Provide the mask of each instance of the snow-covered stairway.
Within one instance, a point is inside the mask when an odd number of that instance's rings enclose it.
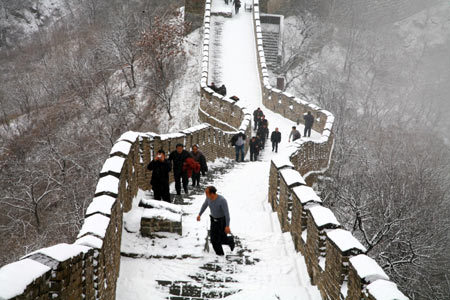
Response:
[[[278,154],[272,152],[268,144],[257,162],[248,162],[235,164],[225,173],[215,175],[210,182],[202,182],[203,187],[212,183],[228,201],[231,215],[231,230],[240,242],[232,254],[228,247],[224,247],[226,254],[224,258],[218,258],[212,249],[209,253],[204,251],[206,231],[209,226],[208,216],[206,212],[199,223],[195,220],[205,196],[201,194],[190,195],[187,205],[183,206],[183,233],[181,237],[168,234],[155,239],[141,238],[138,233],[125,232],[131,227],[137,211],[135,208],[124,217],[124,229],[122,245],[122,252],[128,254],[122,257],[120,275],[118,283],[117,299],[245,299],[321,299],[318,289],[310,284],[304,258],[295,250],[290,233],[282,233],[277,214],[273,212],[268,200],[268,187],[270,160],[278,155],[282,155],[289,149],[288,136],[293,122],[263,107],[257,65],[252,14],[241,9],[240,13],[232,18],[217,16],[211,16],[211,39],[214,43],[210,50],[210,73],[227,86],[228,96],[238,95],[244,105],[251,110],[261,107],[269,121],[270,130],[278,127],[283,135]],[[213,1],[213,10],[227,9],[221,0]],[[229,164],[229,161],[223,160],[214,164],[223,171],[223,164]],[[147,197],[142,191],[135,200],[136,207],[140,197]],[[313,138],[319,138],[320,134],[313,132]],[[242,6],[247,1],[249,5],[251,0],[242,0]],[[302,126],[298,124],[298,129],[302,132]],[[133,255],[128,255],[133,252],[140,252]]]

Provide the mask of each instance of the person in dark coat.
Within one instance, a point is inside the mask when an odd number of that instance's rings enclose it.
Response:
[[[212,82],[211,85],[208,86],[215,92],[217,92],[218,89],[214,82]]]
[[[153,191],[155,200],[163,200],[167,202],[172,202],[170,201],[169,180],[169,173],[171,170],[171,165],[169,161],[165,159],[165,152],[162,150],[158,150],[157,154],[153,160],[148,164],[147,169],[152,171],[152,175],[150,183]]]
[[[191,157],[188,151],[184,150],[184,144],[176,144],[176,150],[170,153],[169,159],[172,163],[175,182],[175,186],[177,195],[181,195],[181,180],[182,182],[183,188],[186,194],[188,194],[188,176],[186,171],[183,171],[183,165],[187,158]]]
[[[200,175],[201,173],[203,177],[205,174],[208,170],[208,165],[207,167],[206,159],[202,152],[198,150],[198,145],[193,145],[192,149],[191,153],[190,153],[194,160],[200,164],[200,168],[199,172],[195,173],[195,171],[192,176],[192,186],[199,186],[200,179]]]
[[[271,135],[272,149],[272,153],[274,150],[277,154],[278,149],[278,145],[281,141],[281,133],[278,128],[275,128],[275,132],[274,130]]]
[[[220,95],[225,96],[227,92],[226,88],[224,84],[222,84],[222,86],[217,89],[217,93],[222,94]]]
[[[260,119],[263,114],[262,110],[258,107],[253,113],[254,125],[254,130],[257,130],[258,124]]]
[[[309,110],[308,113],[303,117],[305,122],[304,134],[305,138],[306,136],[309,137],[311,136],[311,130],[314,123],[314,117]]]
[[[239,9],[241,6],[241,1],[239,0],[233,0],[233,3],[235,7],[235,14],[238,14],[239,13]]]
[[[249,143],[250,153],[250,161],[256,161],[259,153],[260,141],[254,136]]]
[[[269,133],[269,131],[266,125],[261,125],[263,126],[259,128],[257,132],[257,135],[260,137],[261,141],[262,148],[263,150],[265,146],[265,142],[268,137]]]
[[[242,132],[237,133],[239,134],[234,135],[231,139],[231,145],[235,147],[236,157],[236,162],[240,161],[239,160],[239,157],[241,157],[241,162],[245,161],[244,160],[245,152],[245,145],[246,135]]]
[[[228,236],[228,234],[231,234],[230,225],[230,217],[227,200],[222,196],[217,194],[217,190],[214,186],[210,186],[205,189],[206,198],[201,208],[199,213],[197,217],[197,221],[201,221],[201,216],[208,206],[210,209],[210,233],[211,241],[213,248],[217,255],[223,256],[224,253],[222,245],[228,245],[233,252],[235,245],[234,239],[232,236]]]

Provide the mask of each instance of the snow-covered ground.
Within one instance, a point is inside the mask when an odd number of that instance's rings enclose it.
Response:
[[[207,253],[203,251],[207,227],[209,226],[207,212],[203,216],[201,222],[196,222],[195,218],[205,198],[202,194],[194,195],[190,201],[191,205],[183,206],[183,236],[166,234],[165,238],[155,239],[141,238],[138,231],[142,208],[136,207],[141,197],[147,197],[142,191],[135,200],[133,210],[124,217],[125,223],[122,244],[122,252],[130,254],[122,258],[116,299],[163,299],[169,296],[157,281],[192,281],[192,274],[201,273],[206,278],[204,266],[209,264],[230,265],[233,270],[230,281],[223,279],[235,293],[225,298],[230,299],[321,299],[318,289],[311,285],[304,260],[300,253],[296,252],[289,233],[282,233],[276,213],[273,213],[268,201],[268,185],[270,162],[273,157],[290,152],[287,140],[291,127],[294,123],[262,107],[260,82],[259,82],[253,29],[252,14],[243,10],[244,2],[252,3],[250,0],[243,0],[240,13],[232,18],[213,17],[212,32],[221,32],[220,44],[215,45],[210,54],[214,63],[211,70],[220,75],[220,84],[224,83],[228,91],[228,96],[237,95],[251,111],[261,106],[269,122],[270,131],[278,126],[283,135],[278,154],[273,154],[268,143],[258,162],[239,163],[229,172],[220,177],[216,177],[213,183],[228,201],[231,217],[231,230],[241,243],[231,254],[229,247],[224,247],[227,258],[220,261],[212,252]],[[232,260],[238,250],[244,258],[255,263],[240,264]],[[217,4],[223,7],[223,1],[217,0],[213,7]],[[319,133],[313,132],[313,138],[319,137]],[[299,131],[303,132],[303,126],[298,126]],[[214,26],[223,26],[219,31]],[[217,54],[221,55],[217,58],[213,58]],[[141,256],[133,258],[127,256]]]

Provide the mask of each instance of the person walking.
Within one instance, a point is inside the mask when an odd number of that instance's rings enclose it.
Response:
[[[261,146],[263,150],[265,148],[265,144],[266,140],[267,139],[269,134],[269,129],[268,131],[267,125],[261,125],[263,126],[259,128],[257,132],[257,135],[260,137],[261,141]]]
[[[193,158],[194,160],[200,164],[200,168],[199,172],[194,172],[192,176],[192,186],[199,186],[200,178],[200,173],[201,173],[203,177],[208,170],[208,168],[205,157],[201,151],[199,151],[199,147],[196,143],[192,148],[192,150],[190,154]]]
[[[238,14],[239,13],[239,9],[241,6],[241,1],[239,0],[233,0],[233,3],[235,7],[235,14]]]
[[[169,161],[165,157],[165,152],[162,150],[158,150],[157,154],[153,160],[148,164],[147,169],[152,171],[152,175],[150,183],[153,191],[155,200],[163,200],[170,203],[169,178],[169,173],[171,170],[171,165]]]
[[[259,151],[260,143],[258,139],[254,136],[250,141],[249,143],[250,153],[250,161],[257,161],[257,159]]]
[[[311,135],[311,130],[314,123],[314,117],[309,110],[306,115],[303,116],[305,122],[304,135],[306,137],[310,137]]]
[[[214,250],[217,255],[222,256],[224,255],[224,253],[222,245],[228,245],[233,252],[235,245],[233,237],[227,235],[231,233],[230,226],[230,216],[228,206],[226,199],[222,196],[217,194],[217,189],[213,186],[208,186],[205,190],[206,199],[201,208],[198,216],[197,217],[197,221],[201,221],[201,216],[208,206],[210,209],[210,220],[211,218],[210,233],[211,241]]]
[[[292,141],[291,140],[291,138],[293,142],[294,141],[301,138],[301,134],[300,133],[296,128],[296,126],[293,126],[291,132],[289,136],[289,138],[288,142]]]
[[[272,149],[272,153],[274,150],[277,154],[278,149],[278,145],[281,141],[281,133],[278,128],[275,128],[275,132],[274,130],[271,134]]]
[[[181,183],[182,181],[183,188],[185,193],[188,194],[188,176],[187,171],[182,169],[187,158],[191,157],[188,151],[184,150],[184,145],[180,143],[176,145],[176,150],[171,152],[168,159],[172,162],[173,167],[172,167],[174,175],[175,182],[175,186],[177,195],[181,195]]]
[[[236,147],[235,148],[236,154],[236,162],[240,161],[239,160],[239,157],[241,157],[241,162],[245,161],[244,160],[245,152],[244,153],[245,148],[245,144],[246,136],[241,130],[240,132],[232,137],[231,142],[232,146]]]
[[[257,129],[259,122],[259,121],[263,114],[263,113],[259,106],[253,113],[254,123],[254,130],[258,130]]]

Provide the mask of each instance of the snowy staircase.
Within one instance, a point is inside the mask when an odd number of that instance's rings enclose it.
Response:
[[[192,281],[179,281],[157,280],[160,291],[168,295],[166,299],[171,300],[198,300],[221,299],[240,292],[239,284],[234,275],[241,273],[243,268],[259,263],[259,259],[251,257],[251,250],[242,247],[241,241],[235,237],[236,247],[236,254],[218,258],[204,264],[194,273],[188,276]]]
[[[280,32],[264,31],[262,32],[263,38],[263,46],[265,55],[266,63],[269,69],[274,70],[275,70],[279,67],[280,63],[278,60],[278,56],[279,52],[278,53],[279,46]]]

